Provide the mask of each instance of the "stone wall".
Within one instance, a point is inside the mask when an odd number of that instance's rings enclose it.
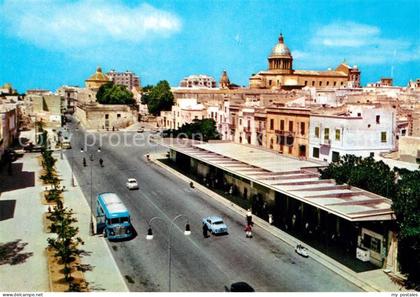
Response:
[[[417,158],[420,158],[420,137],[417,137],[405,136],[400,138],[399,143],[399,152],[400,160],[403,161],[411,162],[415,163]]]

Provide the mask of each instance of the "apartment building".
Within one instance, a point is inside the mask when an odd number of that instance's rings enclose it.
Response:
[[[396,110],[392,106],[377,104],[355,104],[346,106],[346,112],[334,113],[335,112],[328,113],[310,114],[310,125],[309,142],[310,158],[320,160],[331,162],[338,161],[340,157],[347,154],[351,154],[363,157],[374,156],[378,155],[383,152],[387,152],[395,149],[396,137],[395,129],[396,125]]]

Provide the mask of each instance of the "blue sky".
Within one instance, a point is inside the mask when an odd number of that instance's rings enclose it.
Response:
[[[420,78],[420,1],[413,0],[399,1],[384,0],[378,1],[363,0],[331,1],[316,0],[267,1],[211,0],[169,1],[106,1],[98,0],[76,1],[47,0],[0,1],[0,84],[11,82],[21,93],[31,88],[44,88],[54,90],[62,85],[84,85],[84,80],[100,65],[104,71],[115,69],[121,71],[132,70],[140,76],[143,84],[153,84],[162,79],[166,79],[173,85],[177,85],[182,78],[191,74],[206,74],[214,76],[218,81],[222,71],[226,69],[232,82],[247,86],[250,74],[267,69],[267,57],[281,31],[294,57],[294,69],[321,69],[334,68],[345,59],[351,65],[358,65],[362,72],[362,83],[377,81],[383,76],[393,76],[396,84],[405,86],[409,79]]]

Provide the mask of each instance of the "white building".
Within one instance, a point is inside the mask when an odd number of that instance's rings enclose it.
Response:
[[[187,77],[186,77],[182,80],[181,81],[179,85],[184,88],[216,88],[216,81],[213,77],[206,75],[191,75]]]
[[[387,152],[395,149],[396,110],[390,106],[356,104],[347,106],[347,112],[339,114],[311,114],[310,119],[310,133],[309,137],[310,151],[310,158],[330,162],[338,160],[342,155],[351,154],[363,157],[375,156],[382,152]]]
[[[162,111],[158,120],[159,126],[165,129],[177,129],[184,125],[184,124],[191,123],[195,120],[199,120],[203,119],[207,117],[207,111],[204,105],[200,103],[197,103],[197,99],[193,98],[184,98],[176,100],[176,104],[172,106],[171,111]]]

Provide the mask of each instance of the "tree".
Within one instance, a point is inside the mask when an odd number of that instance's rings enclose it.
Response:
[[[207,141],[210,140],[216,140],[220,139],[220,135],[217,130],[215,121],[212,119],[203,119],[201,120],[195,120],[191,123],[185,124],[176,130],[168,130],[164,132],[164,136],[179,137],[186,137],[192,139]]]
[[[135,100],[133,99],[133,95],[126,87],[126,86],[115,84],[112,82],[108,82],[100,87],[96,95],[97,102],[103,104],[133,104]]]
[[[71,282],[72,281],[70,264],[74,261],[74,257],[80,254],[82,252],[78,248],[79,244],[84,244],[81,238],[77,236],[79,229],[71,225],[78,221],[73,217],[73,213],[71,209],[63,208],[63,204],[59,203],[52,213],[47,217],[53,222],[49,229],[53,232],[57,234],[57,238],[49,238],[47,239],[49,246],[56,251],[55,256],[60,258],[61,261],[64,265],[63,273],[67,282]]]
[[[142,94],[141,103],[144,104],[148,104],[148,99],[151,98],[147,95],[150,93],[154,86],[152,85],[147,85],[143,87],[142,88]]]
[[[398,255],[398,259],[400,266],[402,272],[407,274],[409,287],[413,287],[418,291],[420,288],[420,207],[420,170],[412,171],[398,168],[397,173],[399,177],[397,184],[397,189],[393,201],[392,207],[397,217],[398,233],[398,244],[399,250]]]
[[[174,102],[174,97],[171,91],[169,83],[165,80],[159,81],[157,85],[153,87],[147,86],[142,90],[145,92],[142,96],[142,103],[148,105],[149,112],[154,115],[159,115],[161,111],[170,110]]]

